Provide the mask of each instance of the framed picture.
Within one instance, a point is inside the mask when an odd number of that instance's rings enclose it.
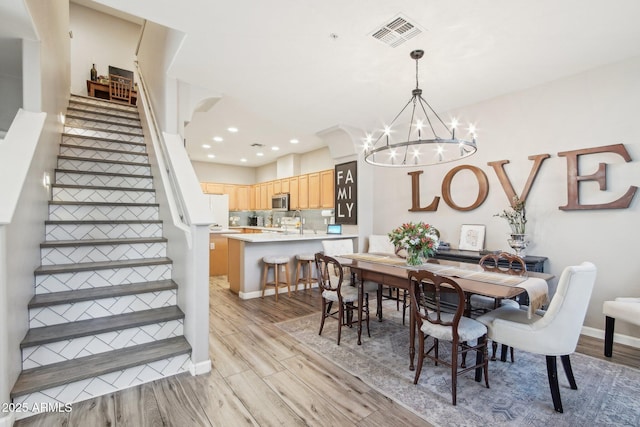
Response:
[[[479,251],[483,250],[484,246],[485,230],[485,225],[465,224],[461,226],[459,249],[464,250]]]

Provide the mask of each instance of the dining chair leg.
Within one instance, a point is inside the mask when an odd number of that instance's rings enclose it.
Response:
[[[508,350],[508,346],[504,344],[502,344],[501,347],[500,359],[502,362],[506,362]]]
[[[420,376],[423,364],[424,358],[424,353],[425,337],[421,331],[418,338],[419,342],[418,349],[418,359],[414,379],[414,384],[417,384]]]
[[[558,383],[557,369],[556,356],[546,356],[546,360],[548,377],[554,408],[558,413],[563,413],[560,391]]]
[[[451,379],[452,405],[456,406],[457,394],[457,371],[458,365],[457,361],[458,353],[458,349],[459,343],[454,342],[452,346],[451,373],[452,378]],[[463,355],[467,354],[465,352]]]
[[[326,317],[327,317],[327,313],[330,309],[330,304],[328,308],[327,305],[327,304],[325,299],[323,297],[322,302],[322,316],[320,328],[319,333],[319,335],[321,335],[325,321]]]
[[[485,362],[487,356],[486,351],[486,344],[482,347],[484,351],[480,351],[480,346],[486,341],[486,337],[478,337],[477,342],[478,349],[476,352],[476,359],[475,380],[476,382],[480,382],[482,377],[483,368],[487,365]],[[486,373],[485,376],[486,378]]]
[[[571,389],[576,390],[577,390],[577,384],[576,384],[571,365],[569,355],[562,355],[561,359],[565,373],[569,382]]]
[[[604,355],[607,357],[612,357],[612,352],[614,332],[615,318],[607,316],[605,318],[605,332]]]
[[[376,292],[377,302],[377,306],[376,315],[378,318],[378,322],[382,322],[383,313],[382,312],[382,303],[383,293],[382,284],[378,284],[377,293]]]
[[[340,306],[338,310],[338,330],[337,345],[340,345],[341,334],[341,330],[343,322],[344,310],[344,304],[340,304]]]
[[[369,320],[369,298],[368,293],[365,293],[364,298],[364,308],[365,308],[364,312],[366,316],[366,320],[367,332],[369,338],[371,337],[370,333]]]
[[[497,360],[496,357],[498,343],[494,341],[492,341],[492,352],[491,361],[495,361]]]

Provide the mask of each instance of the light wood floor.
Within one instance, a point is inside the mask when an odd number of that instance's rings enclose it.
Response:
[[[306,349],[276,327],[274,323],[320,311],[318,290],[293,292],[291,298],[281,295],[277,304],[273,297],[243,301],[231,294],[223,277],[214,277],[210,284],[210,355],[214,368],[209,374],[193,377],[187,374],[161,380],[75,404],[70,413],[43,414],[16,422],[16,427],[35,426],[133,426],[228,426],[249,425],[270,426],[325,425],[342,426],[429,426],[429,424],[318,355]],[[635,367],[640,367],[640,350],[615,344],[613,361]],[[577,351],[604,359],[602,340],[582,336]],[[343,332],[343,339],[349,339],[350,335]]]

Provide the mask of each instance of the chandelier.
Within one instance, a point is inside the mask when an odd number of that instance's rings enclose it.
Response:
[[[389,125],[385,126],[384,130],[373,143],[373,136],[368,135],[364,142],[365,162],[379,166],[400,167],[432,165],[459,160],[470,156],[476,152],[476,138],[474,125],[469,125],[468,129],[471,140],[460,139],[456,138],[456,128],[458,124],[457,119],[452,119],[450,129],[422,96],[422,91],[418,86],[418,60],[424,56],[424,50],[415,50],[410,53],[410,57],[416,61],[416,88],[412,90],[412,96],[406,104]],[[412,104],[410,119],[404,122],[399,119]],[[392,137],[394,133],[408,136],[396,142]],[[442,132],[442,137],[436,132],[436,128]]]

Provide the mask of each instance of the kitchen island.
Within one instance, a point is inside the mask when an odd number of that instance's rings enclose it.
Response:
[[[337,239],[350,239],[354,241],[354,250],[357,249],[356,240],[358,236],[354,234],[332,235],[321,234],[277,233],[252,233],[248,234],[230,234],[222,235],[228,239],[228,250],[229,264],[228,278],[230,285],[230,290],[235,293],[242,299],[260,298],[262,294],[262,257],[269,255],[281,255],[290,257],[289,267],[291,284],[294,290],[294,280],[296,260],[295,255],[300,254],[314,253],[322,251],[322,240]],[[269,288],[264,295],[273,295],[276,290]],[[286,293],[286,288],[279,290]]]

